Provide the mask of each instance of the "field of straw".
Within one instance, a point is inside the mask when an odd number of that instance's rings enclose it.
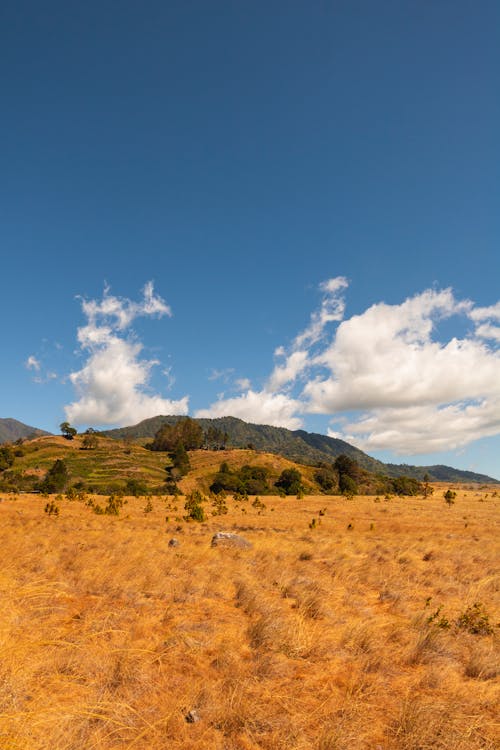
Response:
[[[47,497],[4,495],[0,504],[0,749],[5,750],[79,750],[207,748],[215,750],[492,750],[499,746],[499,594],[500,494],[492,489],[458,489],[454,504],[448,507],[442,496],[447,487],[437,486],[431,498],[338,497],[262,498],[265,507],[228,498],[228,514],[218,515],[208,502],[206,523],[184,522],[183,498],[130,498],[118,516],[97,515],[85,502],[58,498],[59,515],[44,513]],[[250,548],[211,547],[212,534],[220,530],[238,533],[253,544]]]

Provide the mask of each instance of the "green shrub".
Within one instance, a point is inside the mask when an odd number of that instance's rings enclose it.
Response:
[[[186,512],[183,519],[187,521],[192,520],[199,522],[202,522],[206,520],[206,516],[202,504],[206,499],[199,491],[195,490],[186,497],[184,508]]]

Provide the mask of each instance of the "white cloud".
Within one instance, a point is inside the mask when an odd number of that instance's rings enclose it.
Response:
[[[284,394],[273,394],[262,391],[258,392],[250,390],[237,397],[219,400],[206,409],[197,410],[195,417],[206,417],[213,418],[227,416],[232,416],[253,423],[285,427],[292,429],[299,429],[302,425],[302,420],[296,416],[299,406],[298,402]]]
[[[342,320],[344,315],[345,305],[341,292],[348,287],[348,280],[344,277],[336,277],[323,282],[319,287],[324,293],[320,308],[311,315],[309,326],[295,338],[293,346],[294,350],[298,350],[305,346],[310,346],[315,343],[322,337],[325,328],[328,323]]]
[[[417,454],[460,449],[479,437],[494,436],[500,432],[500,399],[485,400],[469,403],[461,402],[444,406],[416,406],[400,409],[394,408],[378,409],[350,424],[346,424],[342,433],[328,432],[333,437],[340,437],[368,452],[387,448],[398,454]]]
[[[487,339],[494,340],[500,342],[500,326],[496,326],[489,324],[481,324],[476,329],[476,335],[482,338]]]
[[[266,389],[271,392],[276,392],[288,384],[293,383],[309,364],[309,354],[307,350],[301,350],[293,352],[287,357],[283,365],[277,365],[274,369],[267,384]]]
[[[125,331],[137,317],[171,315],[170,309],[161,298],[154,293],[153,285],[150,281],[144,288],[142,301],[138,303],[113,296],[105,289],[102,300],[83,300],[82,309],[87,318],[87,324],[78,329],[77,336],[81,350],[88,355],[86,363],[79,371],[71,373],[70,378],[79,398],[64,408],[68,420],[76,424],[116,424],[131,423],[160,414],[187,414],[189,398],[185,397],[177,401],[166,399],[159,395],[151,395],[148,391],[151,368],[159,363],[155,360],[140,359],[142,344],[132,337],[125,338]]]
[[[435,321],[468,311],[470,302],[456,302],[450,289],[439,292],[427,291],[398,305],[375,304],[363,313],[341,323],[332,342],[315,360],[330,371],[326,378],[319,377],[306,385],[303,393],[309,400],[308,409],[313,412],[328,413],[357,409],[410,406],[417,404],[443,404],[460,400],[469,400],[497,392],[499,385],[499,357],[481,341],[472,339],[452,339],[444,344],[432,339]]]
[[[471,309],[469,313],[469,317],[474,321],[491,320],[495,320],[500,322],[500,301],[494,305],[487,307],[479,307]]]
[[[428,290],[397,305],[376,304],[340,324],[332,341],[315,360],[316,365],[326,368],[328,375],[318,375],[305,386],[302,396],[307,399],[307,410],[317,413],[334,414],[351,411],[364,411],[342,428],[341,437],[367,450],[388,449],[407,454],[436,451],[461,447],[481,437],[494,435],[500,432],[500,354],[481,339],[487,333],[478,329],[475,336],[441,342],[435,335],[435,322],[458,315],[480,320],[492,317],[491,313],[499,308],[475,308],[470,300],[457,301],[450,289],[441,291]]]
[[[344,313],[344,303],[341,293],[347,286],[347,281],[343,276],[328,280],[320,285],[323,296],[319,310],[312,313],[308,327],[293,339],[290,353],[281,345],[274,352],[275,357],[284,358],[284,362],[275,366],[262,391],[251,390],[249,379],[241,378],[236,382],[244,392],[240,396],[226,399],[223,395],[207,409],[198,411],[196,416],[205,417],[217,417],[231,415],[252,422],[297,429],[303,426],[303,421],[298,414],[304,409],[300,401],[290,396],[289,392],[295,383],[310,367],[310,349],[321,340],[329,323],[341,320]]]
[[[40,362],[34,355],[30,355],[26,361],[24,366],[28,369],[31,369],[36,371],[40,371],[41,367],[41,363]]]
[[[296,336],[292,343],[291,351],[288,355],[283,345],[275,350],[275,357],[285,357],[285,363],[276,365],[268,380],[265,390],[275,392],[286,386],[291,387],[300,376],[311,366],[310,351],[323,337],[328,324],[342,320],[345,309],[345,304],[342,292],[349,285],[345,277],[336,277],[323,282],[320,286],[323,296],[319,309],[312,313],[309,324],[306,329]]]
[[[451,289],[424,291],[398,304],[376,303],[360,314],[344,319],[345,307],[342,295],[348,284],[342,276],[320,285],[324,296],[319,309],[312,314],[307,328],[296,336],[288,350],[280,345],[273,354],[279,359],[261,391],[248,390],[236,398],[221,398],[209,408],[198,412],[199,416],[235,415],[250,421],[296,428],[301,426],[303,413],[318,413],[335,417],[335,430],[330,433],[369,451],[388,449],[401,454],[427,453],[462,448],[472,441],[500,433],[500,354],[494,343],[500,339],[500,329],[493,324],[500,316],[500,304],[479,308],[469,300],[457,300]],[[462,323],[472,320],[477,328],[470,335],[440,340],[439,323],[453,319]],[[327,329],[329,323],[338,323],[332,333]]]
[[[369,451],[387,449],[403,454],[458,449],[482,437],[500,433],[500,355],[497,344],[500,339],[500,304],[477,308],[471,300],[457,300],[451,289],[426,290],[398,304],[376,303],[361,313],[345,319],[344,293],[348,282],[342,276],[321,284],[322,300],[304,330],[286,347],[277,347],[274,353],[277,360],[261,389],[253,388],[247,377],[234,380],[231,397],[221,393],[211,407],[195,412],[198,417],[235,416],[250,422],[300,429],[305,413],[320,413],[335,418],[334,434]],[[169,306],[147,285],[140,303],[112,296],[107,288],[101,301],[85,301],[81,304],[88,321],[78,330],[78,342],[87,359],[81,370],[70,375],[79,399],[66,407],[67,419],[78,424],[112,424],[129,423],[160,413],[186,414],[189,400],[171,401],[148,391],[151,368],[158,362],[141,358],[142,344],[125,332],[138,315],[171,315]],[[443,338],[439,332],[450,328],[453,320],[473,328],[467,335]],[[210,378],[230,382],[233,369],[214,370]]]

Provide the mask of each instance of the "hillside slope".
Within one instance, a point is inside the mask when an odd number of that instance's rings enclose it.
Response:
[[[68,471],[71,485],[81,485],[89,490],[102,493],[126,490],[127,480],[134,480],[143,487],[144,492],[161,492],[168,475],[164,468],[172,463],[167,453],[149,451],[137,443],[126,442],[101,436],[98,440],[98,447],[92,450],[83,450],[83,436],[78,436],[69,441],[61,436],[43,436],[24,443],[12,467],[0,473],[1,484],[6,490],[10,487],[25,491],[32,490],[58,458],[65,461]],[[191,468],[187,476],[179,481],[179,487],[182,492],[189,492],[194,489],[208,490],[222,462],[228,462],[232,469],[238,469],[247,463],[268,469],[271,485],[276,481],[284,469],[297,468],[303,476],[307,490],[313,492],[319,491],[313,480],[314,469],[310,466],[305,467],[276,454],[244,449],[230,449],[219,451],[198,450],[190,452]]]
[[[305,464],[331,463],[339,454],[345,454],[357,461],[362,468],[374,473],[394,477],[407,476],[422,480],[427,473],[434,481],[466,481],[497,484],[498,480],[484,475],[440,465],[418,467],[410,465],[385,464],[371,457],[357,448],[342,440],[315,433],[309,433],[303,430],[292,431],[284,428],[247,423],[234,417],[224,417],[215,419],[195,419],[206,431],[210,425],[228,434],[230,446],[244,448],[250,446],[255,449],[281,455],[295,462]],[[175,416],[158,416],[140,422],[136,425],[102,432],[103,435],[116,439],[152,439],[160,427],[165,423],[173,424],[183,417]]]
[[[45,431],[25,424],[13,418],[0,418],[0,443],[10,442],[14,442],[19,439],[23,439],[32,438],[36,436],[48,435],[51,434]]]

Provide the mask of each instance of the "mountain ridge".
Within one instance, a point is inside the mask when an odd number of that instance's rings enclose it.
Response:
[[[441,465],[419,467],[405,464],[386,464],[370,456],[354,446],[342,440],[317,433],[310,433],[303,430],[289,430],[285,428],[249,423],[235,417],[222,417],[213,419],[199,418],[194,420],[205,430],[211,425],[228,434],[231,445],[242,448],[251,445],[256,449],[278,454],[303,464],[331,463],[339,455],[343,453],[356,460],[361,467],[374,473],[394,477],[406,476],[422,480],[427,473],[433,481],[470,481],[482,483],[500,483],[499,480],[486,475]],[[185,416],[159,415],[130,426],[101,431],[103,435],[117,439],[127,439],[152,438],[163,424],[174,424]]]
[[[8,417],[10,418],[0,418],[0,443],[10,442],[14,442],[19,439],[26,439],[45,435],[49,435],[52,433],[31,426],[23,423],[18,420]]]

